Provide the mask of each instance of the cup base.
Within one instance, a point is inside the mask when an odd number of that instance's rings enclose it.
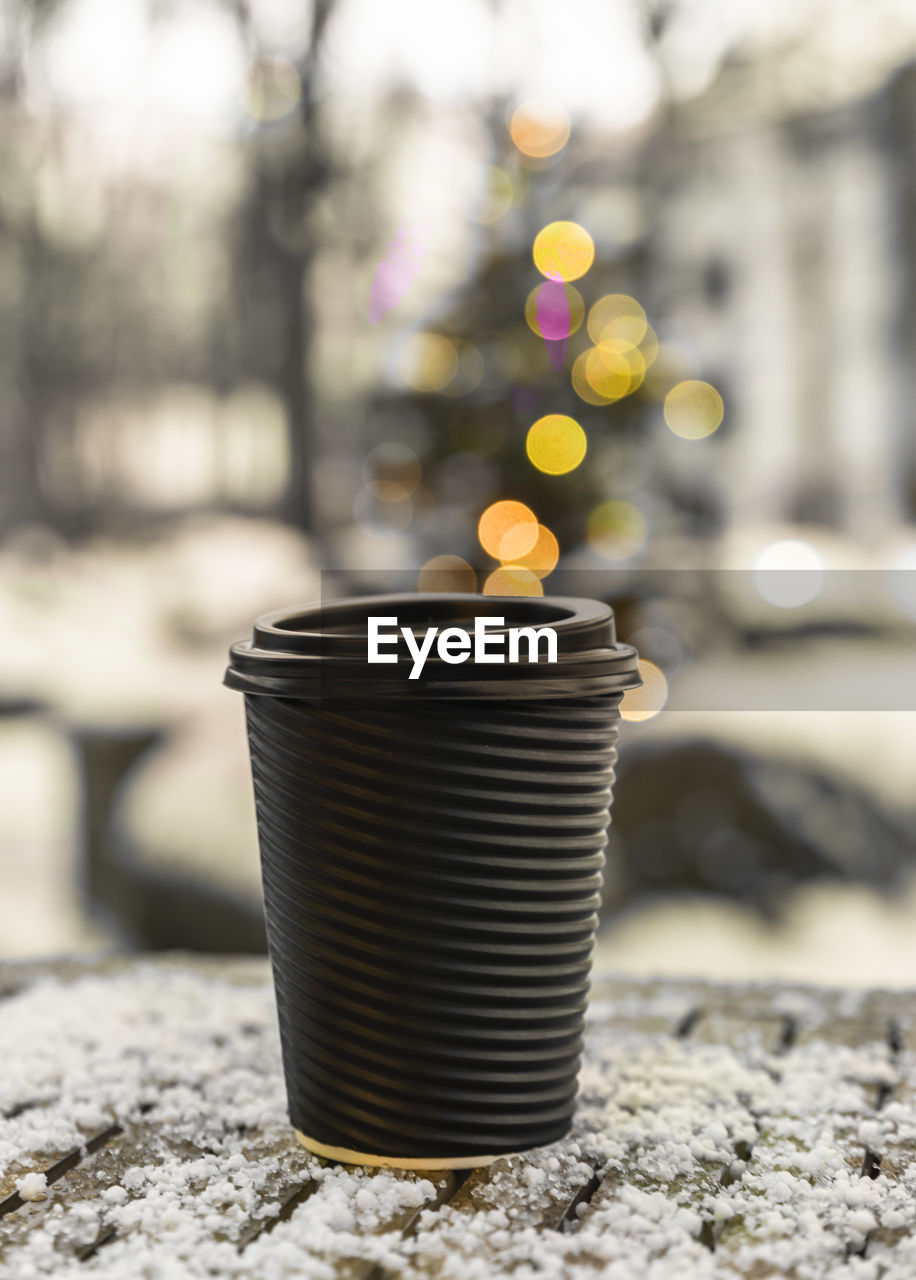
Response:
[[[439,1157],[399,1157],[378,1155],[325,1144],[307,1136],[297,1129],[295,1133],[300,1144],[314,1154],[327,1159],[348,1164],[416,1170],[448,1170],[474,1168],[490,1165],[498,1159],[517,1153],[502,1153],[473,1156]]]

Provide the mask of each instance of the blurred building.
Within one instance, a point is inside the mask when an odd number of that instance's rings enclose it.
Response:
[[[854,103],[823,110],[736,112],[734,98],[719,84],[678,116],[656,142],[655,161],[661,172],[648,265],[647,305],[653,314],[671,318],[694,346],[705,375],[723,392],[729,412],[712,440],[718,485],[731,522],[748,526],[794,521],[829,524],[860,540],[873,540],[916,513],[916,452],[913,416],[914,258],[912,161],[916,142],[916,67],[901,70],[881,91]],[[706,465],[685,450],[682,465]]]

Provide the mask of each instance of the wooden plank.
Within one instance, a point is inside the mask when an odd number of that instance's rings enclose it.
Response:
[[[817,1203],[818,1239],[806,1241],[800,1216],[782,1210],[793,1195],[807,1196],[811,1213],[819,1182],[832,1178],[839,1193],[860,1174],[865,1148],[856,1135],[857,1122],[873,1114],[863,1081],[846,1076],[871,1077],[876,1059],[867,1055],[854,1061],[824,1051],[823,1040],[792,1049],[787,1036],[788,1017],[747,1017],[729,1010],[727,1000],[716,1011],[707,1006],[681,1044],[685,1062],[673,1064],[670,1096],[665,1096],[664,1075],[655,1070],[656,1093],[617,1171],[606,1178],[583,1213],[578,1227],[587,1256],[594,1256],[603,1233],[617,1228],[635,1235],[649,1259],[671,1250],[699,1265],[697,1249],[713,1250],[727,1274],[794,1276],[845,1260],[848,1250],[863,1246],[869,1229],[866,1209],[857,1215],[838,1197],[843,1208],[831,1222],[829,1199]],[[707,1080],[711,1088],[706,1119],[722,1145],[711,1157],[694,1143],[705,1123],[700,1103]],[[693,1064],[691,1122],[678,1115],[678,1083],[693,1055]],[[653,1123],[660,1117],[664,1125],[660,1141],[653,1141]],[[818,1147],[818,1124],[825,1134],[823,1150]],[[724,1159],[728,1141],[732,1144],[733,1161]],[[880,1053],[878,1068],[888,1060]],[[744,1122],[740,1138],[736,1121]]]
[[[600,1262],[599,1239],[621,1215],[649,1238],[658,1228],[650,1216],[664,1205],[671,1210],[665,1229],[665,1240],[694,1255],[712,1247],[717,1224],[716,1213],[724,1191],[737,1178],[757,1132],[750,1103],[756,1079],[770,1055],[782,1043],[783,1019],[743,1017],[732,1009],[730,999],[718,1000],[707,991],[695,1018],[681,1029],[679,1040],[635,1063],[635,1072],[626,1076],[614,1099],[616,1127],[626,1145],[611,1162],[609,1170],[587,1205],[579,1207],[576,1224],[586,1255]],[[648,1242],[649,1256],[659,1256]],[[641,1081],[652,1080],[649,1090]]]
[[[575,1130],[571,1139],[518,1156],[502,1158],[487,1168],[473,1171],[450,1202],[435,1214],[420,1219],[409,1253],[412,1268],[431,1278],[454,1273],[463,1263],[469,1269],[487,1265],[498,1275],[510,1256],[514,1264],[537,1267],[549,1235],[559,1232],[577,1197],[591,1186],[597,1176],[594,1163],[583,1156],[592,1135]]]
[[[754,1108],[758,1132],[734,1197],[737,1212],[720,1226],[715,1237],[716,1258],[745,1274],[763,1277],[825,1274],[865,1248],[873,1223],[871,1185],[863,1127],[873,1119],[879,1094],[876,1082],[894,1072],[888,1042],[873,1037],[882,1030],[868,1009],[859,1008],[845,1017],[841,1002],[827,993],[820,1008],[796,1009],[792,1017],[794,1030],[778,1061],[778,1076],[768,1099]]]
[[[63,1177],[45,1203],[26,1205],[0,1225],[0,1236],[11,1265],[35,1228],[43,1225],[60,1263],[69,1258],[85,1259],[105,1249],[106,1255],[130,1257],[131,1241],[142,1241],[144,1249],[166,1245],[175,1231],[186,1235],[194,1249],[202,1244],[231,1246],[256,1273],[279,1239],[293,1251],[304,1269],[321,1260],[333,1263],[338,1280],[363,1280],[378,1266],[369,1237],[376,1237],[381,1259],[392,1254],[384,1235],[408,1233],[420,1210],[445,1198],[463,1175],[334,1167],[304,1151],[287,1129],[246,1136],[230,1156],[216,1132],[212,1148],[171,1134],[153,1120],[132,1126]],[[149,1214],[146,1201],[158,1191],[160,1171],[176,1193],[166,1214]],[[347,1202],[359,1203],[362,1218],[348,1232],[340,1214]],[[329,1237],[326,1224],[330,1217],[338,1224]],[[183,1261],[180,1249],[174,1261]]]

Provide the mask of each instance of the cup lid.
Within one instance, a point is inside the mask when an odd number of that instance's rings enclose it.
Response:
[[[380,594],[274,610],[255,621],[252,639],[232,644],[224,684],[243,693],[314,700],[336,697],[401,697],[407,692],[423,698],[473,698],[576,697],[623,691],[641,685],[635,648],[617,642],[612,607],[596,600],[571,597],[501,597],[466,593]],[[369,664],[367,650],[369,617],[396,619],[398,627],[410,627],[421,642],[429,627],[458,627],[473,635],[476,618],[502,618],[501,626],[487,626],[487,638],[495,645],[514,628],[552,628],[557,636],[557,662],[533,660],[529,649],[519,644],[518,662],[476,662],[473,647],[465,662],[444,661],[433,642],[419,678],[409,679],[414,660],[400,643],[396,662]]]

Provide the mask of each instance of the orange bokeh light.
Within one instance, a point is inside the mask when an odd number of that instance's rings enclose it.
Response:
[[[537,576],[530,569],[514,566],[503,566],[490,573],[483,586],[483,595],[508,596],[543,596],[544,589]]]
[[[546,158],[556,154],[564,147],[570,135],[570,120],[568,114],[557,104],[547,99],[534,98],[522,102],[513,113],[509,126],[510,135],[514,144],[524,155],[534,158]]]
[[[481,515],[478,525],[478,535],[482,548],[497,561],[517,561],[534,548],[538,537],[538,522],[533,512],[525,504],[510,500],[502,500],[492,504]]]
[[[552,531],[545,526],[539,524],[537,538],[533,547],[525,554],[504,567],[526,569],[539,578],[546,577],[555,567],[559,558],[559,545]]]

